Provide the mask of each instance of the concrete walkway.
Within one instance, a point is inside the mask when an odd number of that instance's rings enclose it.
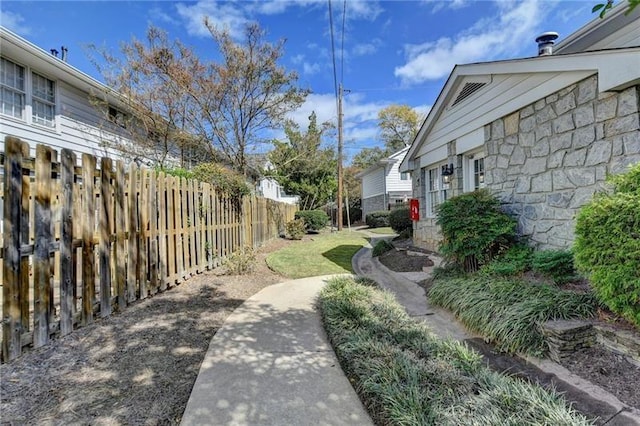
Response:
[[[213,338],[201,368],[182,419],[182,425],[368,425],[373,424],[348,380],[343,373],[325,333],[315,304],[316,296],[331,275],[290,281],[265,288],[236,309]],[[573,374],[554,362],[532,358],[521,359],[495,353],[492,348],[459,324],[449,312],[430,305],[422,288],[415,283],[428,275],[420,273],[397,273],[390,271],[371,255],[371,247],[381,236],[369,234],[371,245],[359,251],[352,260],[354,271],[359,275],[369,277],[394,294],[410,315],[428,324],[433,331],[442,337],[464,341],[483,354],[493,369],[542,380],[542,385],[552,385],[581,411],[592,417],[599,417],[597,424],[618,425],[640,425],[639,411],[627,406],[605,390]]]
[[[253,296],[233,312],[213,338],[202,365],[182,419],[184,425],[373,425],[371,420],[341,368],[324,331],[319,313],[315,307],[316,296],[330,275],[290,281],[268,287]]]

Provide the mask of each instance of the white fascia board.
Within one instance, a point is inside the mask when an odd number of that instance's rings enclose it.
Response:
[[[109,87],[57,57],[15,34],[4,27],[0,27],[0,38],[2,46],[2,54],[16,61],[22,65],[26,65],[50,77],[54,77],[67,83],[72,86],[88,92],[91,90],[107,95],[109,100],[119,106],[125,105],[122,95]]]
[[[563,72],[586,71],[598,74],[598,85],[600,92],[622,90],[640,82],[640,47],[616,49],[561,55],[541,56],[529,58],[459,65],[454,68],[411,146],[400,167],[403,172],[414,170],[418,166],[414,160],[426,141],[426,137],[437,120],[445,110],[460,80],[467,76],[480,76],[506,74]]]

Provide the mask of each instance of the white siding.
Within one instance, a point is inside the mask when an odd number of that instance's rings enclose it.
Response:
[[[400,159],[388,167],[388,172],[386,178],[386,189],[387,193],[391,192],[402,191],[412,191],[412,182],[410,178],[403,180],[401,179],[401,175],[399,171],[399,166],[401,162]]]
[[[362,198],[367,198],[385,193],[385,167],[381,166],[362,177]]]

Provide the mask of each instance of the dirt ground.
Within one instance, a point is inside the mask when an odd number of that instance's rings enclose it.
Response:
[[[267,267],[265,260],[267,254],[287,245],[291,241],[279,239],[258,250],[256,268],[251,274],[239,276],[224,276],[221,269],[194,276],[172,289],[135,304],[124,311],[79,330],[45,347],[30,351],[15,361],[0,366],[1,387],[0,408],[2,424],[72,425],[162,425],[179,423],[211,338],[233,310],[249,297],[267,286],[285,280]]]
[[[598,345],[583,352],[578,353],[562,362],[563,366],[575,374],[588,380],[607,390],[614,395],[621,401],[629,405],[640,409],[640,367],[629,362],[624,357],[607,350]],[[399,272],[421,271],[423,266],[430,266],[428,260],[423,257],[413,256],[408,256],[406,251],[391,250],[378,258],[389,269]],[[471,342],[472,346],[489,356],[495,356],[495,349],[489,346]],[[502,354],[499,362],[506,365],[500,366],[500,370],[509,370],[509,356]],[[536,372],[532,370],[526,375],[531,379],[545,382],[546,378],[536,376]],[[629,330],[629,326],[623,322],[610,322],[608,324]],[[424,287],[428,287],[428,283],[422,283]],[[522,362],[514,360],[513,364]]]

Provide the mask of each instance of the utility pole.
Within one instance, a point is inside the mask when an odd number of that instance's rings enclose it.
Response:
[[[338,179],[337,202],[337,221],[338,231],[343,230],[343,220],[342,215],[343,203],[342,199],[343,181],[343,119],[342,106],[343,90],[342,83],[340,83],[338,97]]]

